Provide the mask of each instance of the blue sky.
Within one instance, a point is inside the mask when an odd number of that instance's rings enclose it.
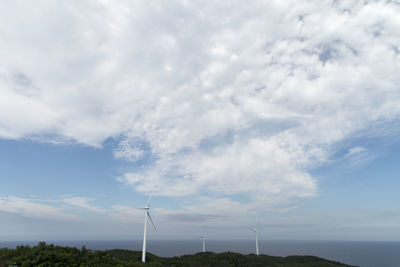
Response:
[[[345,240],[400,240],[398,199],[400,147],[400,30],[400,6],[394,1],[299,1],[206,2],[199,3],[179,1],[143,3],[139,2],[79,1],[66,3],[46,1],[32,3],[13,1],[0,4],[0,146],[0,240],[141,239],[144,213],[137,209],[145,204],[149,194],[154,191],[151,213],[160,231],[148,233],[151,239],[191,239],[204,233],[216,239],[249,239],[248,225],[259,228],[260,239]]]

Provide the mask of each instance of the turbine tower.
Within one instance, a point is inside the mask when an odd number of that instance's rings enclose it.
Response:
[[[255,233],[256,247],[256,255],[259,255],[258,240],[257,230],[253,228],[249,227],[247,228]]]
[[[144,209],[145,211],[144,229],[143,245],[142,256],[142,262],[145,262],[146,258],[146,243],[147,225],[147,218],[149,218],[155,230],[157,230],[153,222],[149,212],[150,206],[150,201],[152,197],[153,193],[154,192],[152,192],[149,198],[145,207],[139,209]]]
[[[205,247],[205,237],[203,234],[200,238],[202,239],[203,251],[204,252],[206,252]]]

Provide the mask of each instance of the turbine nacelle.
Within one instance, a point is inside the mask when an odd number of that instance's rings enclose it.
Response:
[[[257,233],[257,229],[249,227],[248,228],[248,229],[256,233]]]

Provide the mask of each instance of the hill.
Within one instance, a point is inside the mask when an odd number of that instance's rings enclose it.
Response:
[[[117,249],[100,251],[94,251],[83,247],[79,249],[72,247],[67,247],[57,246],[41,242],[36,246],[32,247],[28,246],[18,246],[14,249],[10,249],[6,248],[0,249],[0,267],[7,266],[20,266],[25,267],[32,266],[76,266],[80,267],[95,266],[155,266],[159,267],[164,266],[211,267],[222,267],[245,266],[254,267],[259,266],[284,267],[288,266],[292,267],[343,267],[348,265],[312,256],[297,256],[279,257],[264,255],[244,255],[232,252],[218,253],[207,252],[177,257],[159,257],[151,253],[147,253],[147,261],[144,265],[141,261],[141,251],[134,251]]]

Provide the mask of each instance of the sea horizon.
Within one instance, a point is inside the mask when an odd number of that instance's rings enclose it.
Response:
[[[332,241],[322,240],[259,240],[260,253],[275,256],[310,255],[341,262],[346,264],[365,267],[391,267],[400,262],[400,241],[342,241],[336,240]],[[98,250],[124,249],[141,251],[142,240],[52,240],[0,241],[0,247],[14,248],[19,245],[35,245],[39,242],[45,242],[48,244],[81,248],[83,246],[89,249]],[[167,257],[179,256],[201,252],[202,246],[201,240],[163,240],[149,239],[147,245],[147,251],[158,256]],[[255,253],[255,245],[254,241],[241,239],[233,240],[216,240],[210,239],[206,241],[206,251],[218,253],[229,251],[244,254],[250,254]]]

